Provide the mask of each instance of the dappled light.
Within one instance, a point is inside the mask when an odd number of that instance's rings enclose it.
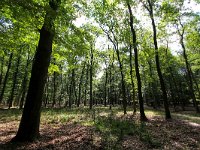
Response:
[[[200,144],[200,9],[200,0],[194,0],[60,0],[0,0],[1,11],[0,16],[0,150],[137,150],[161,149],[168,150],[200,150]]]
[[[21,144],[18,143],[14,144],[9,142],[12,137],[16,134],[19,121],[15,121],[15,119],[3,123],[0,118],[0,147],[6,150],[14,148],[21,149],[59,149],[57,150],[66,149],[100,149],[104,148],[117,149],[134,149],[138,150],[143,149],[193,149],[198,149],[200,142],[199,135],[200,137],[200,124],[193,122],[189,122],[177,114],[177,118],[167,122],[162,116],[161,112],[148,109],[146,111],[149,121],[144,123],[140,121],[139,113],[133,115],[132,111],[128,110],[126,115],[123,115],[123,111],[119,109],[115,109],[112,111],[108,109],[101,108],[97,108],[96,111],[103,112],[105,113],[96,113],[94,119],[94,111],[86,109],[75,110],[57,109],[44,109],[42,112],[42,116],[40,134],[40,138],[34,142]],[[21,112],[18,110],[13,110],[9,113],[5,110],[1,112],[1,116],[7,117],[19,116]],[[189,115],[195,117],[192,113]],[[68,118],[66,120],[61,118]]]

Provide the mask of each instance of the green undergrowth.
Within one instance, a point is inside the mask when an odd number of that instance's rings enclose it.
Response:
[[[22,111],[22,110],[17,109],[13,108],[11,109],[0,109],[0,122],[4,123],[14,121],[19,121],[21,117]]]
[[[183,120],[195,123],[200,124],[200,113],[195,113],[193,112],[192,114],[185,112],[187,113],[182,113],[178,112],[180,113],[172,113],[172,116],[173,118]]]
[[[152,138],[150,134],[147,130],[146,127],[146,123],[142,123],[137,121],[131,120],[124,120],[115,117],[115,113],[111,111],[109,115],[107,117],[103,116],[98,116],[94,124],[96,131],[100,133],[102,137],[102,141],[105,149],[122,149],[121,145],[119,144],[123,141],[124,137],[131,136],[139,137],[141,141],[148,145],[150,148],[160,147],[160,143]]]
[[[139,115],[138,112],[135,118],[126,118],[129,116],[132,116],[133,113],[132,108],[128,108],[127,113],[128,111],[128,115],[123,116],[123,110],[118,107],[113,107],[111,111],[109,108],[103,107],[96,107],[91,110],[88,108],[80,107],[82,108],[74,108],[70,109],[64,108],[43,108],[41,116],[41,124],[46,125],[44,124],[49,124],[53,126],[57,124],[63,125],[67,123],[79,124],[85,126],[89,126],[93,128],[93,135],[99,135],[101,138],[101,142],[105,149],[123,149],[122,144],[123,140],[127,137],[133,137],[139,139],[142,143],[146,144],[150,148],[161,148],[162,146],[160,139],[155,139],[147,129],[147,122],[140,122],[137,116]],[[0,109],[0,123],[15,121],[19,121],[21,117],[22,110],[16,109]],[[195,123],[200,123],[200,114],[196,114],[195,112],[190,113],[184,112],[179,112],[175,113],[172,113],[173,118],[178,119],[191,121]],[[148,118],[150,119],[154,117],[161,116],[164,118],[164,112],[158,110],[146,109],[145,112]]]

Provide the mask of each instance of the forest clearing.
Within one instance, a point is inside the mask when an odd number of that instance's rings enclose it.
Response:
[[[200,150],[200,42],[200,0],[194,0],[0,0],[0,149],[7,150],[38,149],[67,149],[71,150],[82,149],[128,150],[135,149],[141,150],[150,149],[164,149],[168,150],[177,149],[183,150],[192,149]]]
[[[24,149],[37,149],[46,150],[50,149],[61,150],[67,149],[72,150],[83,150],[87,149],[91,150],[100,149],[115,149],[119,150],[124,149],[130,150],[131,149],[137,150],[154,149],[164,149],[168,150],[183,149],[189,149],[198,150],[200,147],[200,114],[194,115],[194,111],[189,111],[172,113],[174,120],[166,121],[163,116],[163,112],[158,110],[146,109],[145,112],[150,121],[141,123],[139,118],[139,114],[134,115],[130,108],[128,110],[126,115],[123,115],[123,111],[118,108],[114,108],[110,111],[109,108],[98,107],[93,110],[86,108],[74,109],[70,110],[64,109],[43,109],[41,120],[41,137],[33,143],[23,143],[13,144],[9,142],[13,136],[15,136],[20,119],[21,111],[16,109],[6,110],[0,110],[0,149],[5,150],[10,150],[15,149],[19,150]]]

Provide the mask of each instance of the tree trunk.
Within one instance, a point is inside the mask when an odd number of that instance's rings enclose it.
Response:
[[[45,86],[45,92],[44,105],[45,109],[46,108],[49,100],[49,83],[50,85],[49,81],[49,77],[47,74],[47,80]]]
[[[129,3],[127,0],[128,10],[129,8],[130,20],[130,26],[132,35],[133,45],[134,46],[135,66],[136,75],[138,88],[138,95],[140,107],[140,117],[141,121],[147,121],[146,114],[145,116],[144,109],[144,104],[142,94],[141,85],[142,87],[141,82],[141,80],[139,71],[138,56],[137,44],[136,39],[136,35],[135,31],[133,27],[133,16],[131,8]]]
[[[78,98],[77,107],[79,107],[81,100],[81,94],[82,82],[85,68],[86,62],[84,62],[84,66],[83,66],[80,78],[79,85]]]
[[[71,110],[72,104],[72,90],[73,92],[72,87],[72,82],[73,82],[71,78],[71,82],[69,84],[69,99],[68,106]],[[67,102],[66,105],[67,107]]]
[[[119,50],[120,49],[116,48],[116,51],[119,64],[120,68],[121,78],[122,90],[123,100],[123,104],[124,114],[128,113],[127,112],[126,109],[127,105],[126,94],[125,82],[124,77],[123,68],[120,58]]]
[[[125,114],[127,113],[126,109],[127,107],[126,92],[125,82],[123,70],[123,66],[120,58],[120,55],[118,47],[118,42],[115,36],[115,35],[111,29],[111,31],[114,38],[114,40],[113,40],[107,31],[101,27],[104,32],[106,33],[108,38],[112,43],[114,47],[115,52],[116,50],[117,56],[117,57],[119,65],[121,77],[122,92],[123,98],[123,102],[122,100],[124,113]]]
[[[21,120],[17,134],[12,140],[13,142],[22,141],[32,141],[39,137],[39,133],[40,119],[41,111],[42,97],[45,84],[47,76],[49,64],[50,64],[50,56],[51,58],[53,39],[55,30],[54,27],[54,21],[56,17],[56,12],[58,8],[59,2],[59,0],[55,1],[54,0],[50,0],[49,3],[50,7],[47,11],[45,18],[44,23],[40,31],[40,37],[39,42],[36,53],[34,58],[34,62],[32,68],[30,82],[25,104]]]
[[[86,106],[87,100],[87,88],[88,80],[89,76],[88,78],[89,72],[89,65],[87,64],[86,77],[85,87],[84,96],[84,106]]]
[[[195,77],[194,76],[193,72],[192,71],[190,67],[190,69],[192,77],[192,81],[193,80],[197,90],[199,98],[200,100],[200,91],[198,83]]]
[[[19,107],[21,110],[23,108],[25,96],[27,91],[27,85],[28,79],[28,75],[30,60],[30,52],[28,52],[28,56],[25,68],[25,72],[24,77],[22,82],[22,86],[21,91],[22,94],[20,94],[19,99],[21,96]]]
[[[159,108],[160,104],[157,98],[156,97],[157,93],[156,90],[156,86],[154,82],[155,82],[155,80],[153,76],[152,65],[150,60],[148,61],[149,69],[150,77],[152,80],[151,84],[150,82],[151,87],[150,85],[152,95],[154,100],[153,108],[154,106],[155,110],[158,105]]]
[[[74,68],[72,71],[72,86],[73,90],[72,88],[73,94],[73,104],[77,105],[77,99],[76,86],[75,75],[76,77],[75,70]],[[74,98],[75,98],[75,99],[74,100]]]
[[[189,82],[188,81],[189,87],[191,94],[195,109],[197,110],[195,111],[199,113],[200,111],[197,103],[195,93],[194,95],[194,90],[192,77],[192,73],[190,68],[190,64],[189,64],[187,55],[185,45],[183,40],[184,30],[182,34],[180,32],[179,30],[180,39],[181,37],[180,41],[183,51],[183,55],[185,62],[187,73],[187,75]]]
[[[12,107],[14,97],[16,84],[17,82],[17,77],[20,63],[21,57],[21,53],[20,55],[21,51],[20,49],[20,52],[18,56],[16,66],[15,65],[16,69],[13,75],[13,83],[11,93],[8,101],[9,107],[9,108]]]
[[[131,44],[129,49],[130,53],[130,59],[129,57],[130,61],[130,75],[131,79],[132,93],[133,107],[133,113],[135,114],[136,113],[136,109],[135,96],[135,87],[133,79],[133,70],[132,57],[132,49]]]
[[[106,80],[105,78],[104,92],[104,107],[106,107],[107,103],[107,85],[108,75],[107,68],[105,68],[106,74],[106,78],[105,76]]]
[[[158,51],[157,38],[157,34],[156,27],[154,19],[153,10],[152,2],[149,0],[147,0],[149,5],[148,9],[150,17],[152,22],[153,34],[153,38],[155,50],[155,55],[156,67],[160,83],[163,97],[165,112],[165,118],[167,119],[171,119],[171,114],[169,108],[168,100],[165,84],[161,70],[160,65],[159,55]]]
[[[54,107],[56,103],[56,98],[57,86],[56,82],[57,74],[54,70],[53,77],[53,100],[52,107]]]
[[[3,78],[3,74],[4,60],[4,54],[1,60],[1,67],[0,72],[1,70],[0,75],[0,88],[1,90],[1,86]]]
[[[61,85],[60,90],[59,103],[59,107],[61,107],[61,103],[63,96],[64,92],[63,83],[64,85],[63,80],[62,67],[60,64],[61,71],[60,78],[60,83]]]
[[[112,72],[112,68],[113,62],[110,66],[109,64],[109,90],[108,97],[110,101],[109,105],[110,103],[110,109],[112,109],[113,103],[113,93],[114,89],[113,84],[114,80],[113,82]]]
[[[93,103],[93,84],[92,86],[93,78],[93,48],[91,44],[91,52],[90,65],[90,104],[89,108],[92,109]]]
[[[11,66],[12,63],[13,51],[10,55],[8,63],[8,65],[4,80],[2,89],[0,97],[0,104],[2,102],[4,94],[6,87],[9,74],[9,73]]]

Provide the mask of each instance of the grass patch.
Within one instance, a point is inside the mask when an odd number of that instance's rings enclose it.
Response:
[[[67,108],[43,108],[41,116],[41,123],[44,127],[46,124],[50,124],[52,128],[64,126],[68,123],[73,123],[72,126],[78,124],[78,125],[87,126],[92,129],[91,134],[94,144],[96,138],[97,144],[100,140],[103,149],[123,149],[123,142],[130,138],[134,139],[136,144],[138,141],[150,149],[154,148],[163,149],[163,144],[168,142],[171,140],[173,143],[173,138],[175,138],[175,131],[179,129],[178,127],[176,130],[176,123],[179,124],[176,119],[186,120],[200,124],[200,114],[196,114],[195,112],[180,112],[172,113],[172,117],[174,118],[173,122],[164,122],[164,116],[165,116],[163,111],[150,109],[146,109],[145,112],[150,121],[145,123],[139,121],[139,113],[137,112],[135,116],[131,115],[133,114],[132,108],[127,108],[127,115],[123,115],[123,110],[118,107],[113,107],[111,111],[109,108],[101,107],[96,107],[91,110],[89,108],[85,108],[81,107],[82,108],[65,109]],[[23,110],[14,109],[10,109],[3,110],[3,108],[0,112],[0,123],[4,123],[14,121],[19,121]],[[185,129],[180,131],[185,133],[190,126]],[[197,131],[192,131],[195,133]],[[156,119],[152,118],[156,117]]]
[[[15,109],[0,109],[0,121],[5,123],[6,122],[15,121],[19,121],[21,117],[22,111],[23,110]]]
[[[195,113],[191,114],[176,113],[172,113],[172,117],[175,118],[188,121],[195,123],[200,124],[200,114]]]
[[[94,124],[95,127],[98,133],[99,131],[102,136],[102,140],[104,144],[105,149],[122,149],[119,144],[123,139],[126,136],[136,136],[136,135],[140,137],[140,140],[150,146],[151,148],[160,147],[161,144],[158,141],[154,140],[153,139],[149,133],[146,128],[146,124],[144,123],[139,123],[135,122],[132,120],[120,120],[119,118],[115,118],[115,116],[114,112],[111,112],[108,117],[103,116],[99,116]]]

